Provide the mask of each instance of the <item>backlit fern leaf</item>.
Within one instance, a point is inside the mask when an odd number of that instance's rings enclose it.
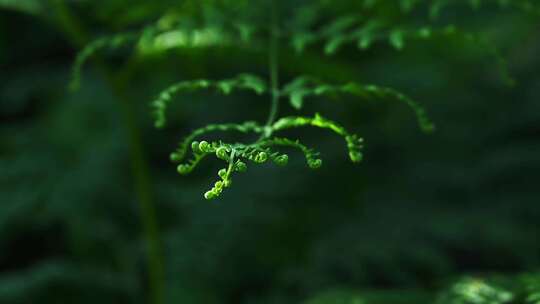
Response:
[[[70,86],[73,89],[78,89],[80,85],[81,71],[83,66],[90,57],[103,50],[115,50],[130,44],[135,45],[135,50],[144,55],[160,52],[170,49],[177,48],[189,48],[232,45],[236,38],[240,38],[240,40],[246,42],[250,41],[254,29],[248,24],[239,22],[235,22],[223,28],[209,25],[202,25],[197,27],[191,26],[187,26],[178,22],[180,17],[166,14],[157,21],[143,27],[139,30],[102,37],[91,42],[78,53],[73,66],[72,79]]]
[[[171,49],[186,48],[202,48],[206,47],[232,45],[235,40],[236,36],[243,37],[243,41],[249,39],[249,33],[245,27],[238,26],[238,35],[234,36],[220,28],[210,26],[198,28],[175,28],[161,31],[157,31],[151,28],[142,35],[137,49],[143,54],[149,54],[161,52]]]
[[[409,106],[415,112],[419,125],[423,131],[430,132],[434,130],[434,125],[428,117],[425,109],[417,102],[395,89],[373,85],[365,85],[351,82],[341,85],[331,85],[322,83],[315,79],[310,77],[299,77],[294,80],[284,87],[283,94],[289,97],[290,102],[293,107],[297,109],[301,109],[305,97],[325,95],[334,95],[340,93],[344,93],[368,99],[376,98],[381,99],[391,99],[402,102]]]
[[[325,129],[328,129],[341,136],[345,139],[349,153],[349,158],[354,162],[360,162],[364,156],[361,151],[363,147],[363,139],[354,134],[348,132],[344,127],[333,121],[327,119],[318,114],[316,114],[313,118],[307,117],[294,116],[281,118],[273,124],[272,129],[275,131],[279,131],[291,128],[294,128],[306,126],[312,126]]]
[[[250,90],[260,95],[267,91],[267,87],[266,82],[257,76],[248,74],[241,74],[233,78],[216,81],[208,80],[204,79],[198,80],[182,81],[170,86],[161,92],[155,100],[151,103],[155,119],[155,126],[159,128],[164,126],[166,122],[166,117],[165,113],[168,105],[171,102],[174,95],[182,92],[193,91],[204,89],[214,89],[226,95],[227,95],[236,90]]]
[[[319,157],[320,153],[315,151],[300,143],[299,140],[291,140],[287,138],[283,138],[275,137],[261,142],[261,146],[265,147],[266,146],[282,146],[295,148],[300,150],[304,154],[307,163],[310,168],[315,169],[319,168],[322,164],[322,160]]]

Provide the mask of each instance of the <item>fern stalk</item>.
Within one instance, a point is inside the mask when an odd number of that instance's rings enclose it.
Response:
[[[277,5],[275,1],[271,1],[272,21],[270,32],[269,59],[270,80],[271,92],[271,107],[266,126],[270,126],[274,121],[277,115],[279,108],[279,100],[280,92],[278,87],[279,85],[279,70],[278,72],[279,65],[278,61],[279,43],[279,18],[278,14]],[[266,138],[272,134],[265,134]]]
[[[119,102],[119,107],[122,115],[123,125],[127,127],[131,165],[135,181],[135,188],[140,206],[141,214],[141,220],[144,231],[148,253],[148,270],[150,289],[150,303],[155,304],[161,304],[165,301],[163,297],[164,291],[164,275],[163,264],[157,219],[150,181],[148,165],[145,158],[144,148],[141,142],[141,133],[136,122],[134,110],[130,103],[128,98],[123,94],[124,84],[124,80],[113,76],[112,72],[104,65],[97,55],[95,59],[100,70],[111,87],[115,97]],[[79,47],[83,47],[88,40],[86,32],[82,26],[72,14],[69,9],[62,0],[57,0],[53,2],[63,29],[71,40],[73,44]]]

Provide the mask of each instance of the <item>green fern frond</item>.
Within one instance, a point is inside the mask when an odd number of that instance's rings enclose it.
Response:
[[[233,171],[240,171],[240,162],[234,163],[234,155],[235,151],[231,145],[220,142],[215,142],[209,143],[205,141],[198,142],[194,141],[191,145],[194,154],[194,158],[186,163],[178,165],[178,172],[183,175],[188,174],[193,171],[200,161],[206,156],[215,152],[217,158],[224,160],[229,163],[228,167],[225,169],[220,169],[217,175],[222,179],[216,182],[212,188],[203,195],[207,199],[212,199],[220,195],[224,188],[228,187],[232,184],[231,176]]]
[[[319,168],[322,164],[322,160],[319,157],[320,153],[315,151],[300,143],[299,140],[291,140],[287,138],[282,138],[276,137],[262,141],[260,145],[264,147],[267,146],[283,146],[295,148],[300,150],[304,154],[307,163],[310,168],[315,169]],[[286,156],[286,154],[283,155]]]
[[[281,146],[297,148],[303,153],[310,168],[317,169],[322,165],[322,161],[319,157],[319,153],[305,146],[298,141],[285,138],[263,138],[251,144],[245,144],[239,143],[231,144],[220,142],[194,141],[195,138],[212,131],[238,131],[244,133],[251,132],[265,134],[266,129],[253,122],[247,122],[243,124],[228,124],[210,125],[194,131],[180,143],[179,147],[171,156],[171,161],[178,162],[183,160],[189,147],[191,147],[194,157],[186,162],[179,164],[177,168],[178,172],[183,175],[190,174],[207,155],[215,154],[217,158],[227,162],[227,167],[219,170],[218,175],[221,179],[216,182],[212,188],[205,193],[204,198],[213,199],[221,195],[222,191],[231,185],[232,181],[231,175],[235,172],[242,172],[246,170],[247,166],[244,161],[250,161],[256,164],[261,164],[269,160],[282,167],[288,163],[288,155],[271,149],[276,146]],[[328,129],[343,137],[346,141],[350,159],[354,162],[359,162],[362,158],[361,152],[363,139],[348,132],[345,128],[334,122],[316,114],[314,118],[306,117],[283,117],[270,126],[272,132],[304,126],[314,126],[319,128]]]
[[[145,26],[141,29],[132,32],[120,33],[110,36],[102,37],[91,42],[78,53],[73,66],[72,79],[69,87],[74,90],[78,89],[80,85],[81,71],[83,66],[90,57],[105,49],[115,50],[130,44],[136,44],[136,49],[139,54],[150,54],[163,51],[174,48],[185,48],[219,46],[231,45],[238,38],[244,42],[249,42],[254,31],[252,26],[244,23],[234,22],[228,27],[224,28],[212,26],[189,27],[179,23],[180,17],[166,14],[156,22]]]
[[[431,26],[425,26],[414,28],[399,26],[393,26],[389,28],[381,19],[372,19],[357,27],[352,26],[358,24],[359,20],[353,20],[354,18],[350,16],[346,16],[332,22],[321,30],[311,32],[307,30],[293,34],[291,41],[293,48],[299,53],[303,52],[308,45],[324,41],[324,50],[325,54],[330,55],[334,54],[343,46],[349,43],[355,43],[360,50],[364,50],[368,49],[376,42],[388,42],[395,50],[402,50],[405,46],[406,41],[413,40],[429,40],[435,37],[456,37],[462,39],[467,42],[480,47],[494,58],[505,82],[511,85],[513,81],[510,75],[506,61],[497,48],[485,38],[476,34],[460,30],[455,25],[450,25],[440,28],[435,28]],[[433,3],[432,10],[447,3],[445,1]],[[331,28],[330,32],[327,28]]]
[[[244,27],[239,27],[234,36],[220,28],[210,26],[199,28],[178,28],[162,31],[149,31],[141,37],[138,49],[142,54],[149,54],[161,52],[172,49],[185,48],[199,48],[230,45],[235,41],[237,35],[244,41],[249,40],[250,36],[250,32]]]
[[[151,103],[155,120],[155,126],[158,128],[164,127],[166,123],[166,117],[165,113],[168,105],[171,102],[174,95],[182,92],[193,91],[204,89],[214,89],[226,95],[227,95],[236,90],[247,90],[252,91],[259,95],[267,91],[267,85],[265,81],[255,75],[245,74],[240,74],[234,78],[216,81],[203,79],[199,80],[182,81],[170,86],[161,92],[155,100]]]
[[[195,130],[181,141],[178,148],[171,155],[171,160],[174,162],[179,162],[183,160],[189,148],[197,137],[199,137],[210,132],[221,131],[221,132],[234,131],[242,133],[262,133],[265,129],[253,121],[248,121],[241,124],[229,123],[231,124],[212,124]]]
[[[215,183],[211,189],[204,193],[204,197],[209,200],[219,197],[224,189],[231,186],[232,182],[232,174],[235,172],[244,172],[247,168],[247,164],[242,160],[248,160],[256,164],[261,164],[270,159],[276,164],[282,166],[287,164],[288,156],[279,152],[272,151],[269,147],[266,147],[258,142],[249,145],[239,144],[229,144],[221,142],[214,142],[210,143],[206,141],[192,141],[191,146],[194,156],[194,158],[182,164],[178,165],[178,172],[183,175],[189,174],[193,171],[202,159],[209,155],[214,154],[219,159],[227,163],[227,167],[219,170],[217,175],[221,178]]]
[[[72,75],[72,79],[69,87],[73,90],[77,90],[80,86],[81,71],[83,66],[89,58],[98,52],[105,49],[114,50],[118,49],[124,46],[137,40],[138,36],[137,33],[130,32],[128,33],[120,33],[112,36],[104,37],[98,39],[93,41],[86,46],[78,53],[73,66]]]
[[[454,25],[449,25],[439,28],[427,25],[419,27],[401,26],[392,25],[381,18],[371,18],[362,23],[362,17],[347,15],[338,18],[317,30],[304,29],[292,34],[291,41],[292,47],[299,53],[303,52],[308,45],[322,42],[324,46],[324,54],[333,55],[343,46],[350,43],[355,43],[360,50],[367,50],[377,42],[386,42],[396,50],[401,50],[405,47],[405,43],[410,40],[429,40],[435,37],[456,37],[481,48],[488,54],[493,57],[501,73],[502,77],[507,84],[512,85],[514,82],[510,75],[506,61],[496,46],[489,42],[486,38],[476,34],[460,30]],[[449,4],[447,0],[438,0],[431,3],[431,14],[436,15],[445,5]],[[401,5],[412,8],[417,5],[419,1],[403,1]]]
[[[294,108],[299,109],[303,106],[304,98],[312,96],[330,95],[341,94],[345,93],[367,99],[375,98],[382,99],[391,99],[405,103],[408,106],[415,112],[420,128],[426,132],[431,132],[435,129],[434,125],[428,117],[425,109],[419,103],[400,92],[394,89],[386,87],[382,87],[370,84],[366,85],[350,82],[343,85],[333,85],[325,84],[311,77],[304,76],[297,78],[285,86],[282,93],[289,98],[291,104]]]
[[[363,147],[363,139],[354,134],[349,133],[345,128],[333,121],[326,119],[317,113],[313,118],[307,117],[294,116],[281,118],[272,125],[272,129],[275,131],[279,131],[291,128],[294,128],[306,126],[312,126],[331,130],[345,139],[349,153],[349,158],[354,162],[360,162],[364,156],[361,151]]]

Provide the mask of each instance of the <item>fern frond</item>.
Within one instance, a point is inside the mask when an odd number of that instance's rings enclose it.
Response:
[[[242,133],[262,133],[265,129],[253,121],[248,121],[241,124],[232,123],[226,124],[212,124],[195,130],[181,141],[176,151],[171,154],[171,160],[174,162],[179,162],[183,160],[185,156],[190,145],[193,145],[195,139],[201,136],[210,132],[220,131],[225,132],[230,131],[234,131]]]
[[[228,187],[232,184],[231,176],[233,171],[242,171],[246,170],[241,168],[240,162],[234,163],[234,157],[235,151],[230,144],[225,144],[221,142],[215,142],[209,143],[205,141],[198,142],[194,141],[191,146],[194,154],[194,158],[186,163],[178,165],[178,173],[185,175],[191,173],[202,159],[209,154],[215,153],[216,157],[229,163],[227,169],[220,169],[218,172],[218,176],[222,179],[216,182],[212,188],[203,195],[207,199],[212,199],[220,195],[224,188]]]
[[[275,131],[279,131],[291,128],[306,126],[312,126],[325,129],[328,129],[341,136],[345,139],[349,153],[349,158],[354,162],[359,162],[362,160],[363,156],[361,151],[363,147],[363,139],[354,134],[349,133],[345,128],[333,121],[326,119],[317,113],[313,118],[296,116],[281,118],[272,125],[272,129]]]
[[[84,47],[78,54],[73,65],[72,78],[70,85],[71,90],[77,90],[80,86],[81,71],[83,66],[89,58],[98,52],[105,49],[114,50],[118,49],[129,44],[136,44],[136,50],[141,54],[149,54],[174,48],[222,46],[231,44],[238,38],[244,42],[249,42],[254,30],[249,24],[235,22],[226,29],[213,26],[187,27],[178,23],[179,16],[165,15],[156,22],[145,26],[142,29],[131,32],[120,33],[96,39]]]
[[[267,91],[267,85],[265,81],[255,75],[247,74],[240,74],[234,78],[227,79],[216,81],[203,79],[199,80],[182,81],[170,86],[161,92],[156,99],[152,101],[153,112],[155,120],[155,126],[158,128],[164,127],[166,123],[166,117],[165,113],[168,105],[171,102],[174,95],[182,92],[193,91],[204,89],[214,89],[226,95],[227,95],[236,90],[245,90],[252,91],[259,95]]]
[[[384,99],[392,99],[404,103],[414,111],[419,125],[422,130],[426,132],[430,132],[434,130],[434,125],[428,117],[425,109],[419,103],[402,93],[392,88],[376,86],[371,84],[367,85],[350,82],[342,85],[333,85],[325,84],[311,77],[304,77],[297,78],[285,86],[283,90],[283,95],[288,96],[292,106],[297,109],[301,108],[306,97],[315,96],[341,94],[345,93],[367,99],[373,98]]]
[[[249,33],[245,27],[238,27],[236,35],[229,34],[220,28],[208,26],[199,28],[177,28],[161,31],[149,31],[142,35],[137,49],[143,54],[149,54],[166,51],[166,50],[182,48],[202,48],[216,46],[224,46],[233,44],[237,36],[241,38],[243,42],[249,39]]]
[[[309,29],[305,29],[292,35],[291,42],[293,47],[297,53],[301,53],[308,45],[320,42],[324,42],[324,50],[325,54],[330,55],[334,54],[343,46],[349,43],[356,43],[359,50],[367,50],[377,42],[388,42],[395,50],[402,50],[405,46],[406,41],[411,40],[429,40],[435,37],[456,37],[481,48],[488,54],[494,58],[503,78],[507,84],[512,85],[513,81],[510,75],[506,61],[499,51],[497,47],[480,35],[460,30],[455,25],[449,25],[439,28],[428,26],[417,27],[397,26],[393,25],[389,27],[386,22],[379,18],[373,18],[368,20],[363,24],[359,24],[362,18],[348,15],[336,19],[327,25],[323,25],[322,29],[310,31]],[[440,0],[433,2],[431,8],[434,14],[440,10],[442,6],[448,4],[448,0]],[[405,1],[401,3],[408,8],[417,5],[416,1],[409,3]]]
[[[121,33],[111,36],[103,37],[93,41],[86,46],[78,53],[73,66],[72,71],[72,79],[69,87],[73,90],[77,90],[80,86],[81,73],[83,65],[85,64],[88,59],[98,52],[104,49],[115,50],[120,48],[124,46],[137,40],[139,34],[131,32],[126,33]]]
[[[285,138],[274,137],[274,138],[264,140],[259,144],[264,147],[269,146],[283,146],[295,148],[300,150],[304,154],[307,163],[310,168],[315,169],[319,168],[322,164],[322,160],[319,157],[320,153],[315,151],[300,143],[299,140],[292,140]],[[286,154],[283,155],[286,156]]]
[[[202,159],[211,154],[215,154],[216,158],[223,160],[228,164],[226,168],[223,168],[218,171],[219,180],[215,183],[211,189],[204,193],[204,197],[209,200],[220,196],[224,188],[230,187],[232,183],[232,174],[235,172],[246,172],[247,166],[242,159],[249,160],[256,164],[260,164],[265,163],[269,158],[276,164],[282,166],[287,164],[288,156],[271,150],[270,148],[264,146],[258,142],[249,145],[239,144],[229,144],[221,142],[193,141],[191,146],[194,156],[194,158],[182,164],[178,165],[177,169],[180,174],[185,175],[191,173],[196,167]]]

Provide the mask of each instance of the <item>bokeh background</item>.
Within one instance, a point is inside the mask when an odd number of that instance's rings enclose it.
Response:
[[[337,83],[350,80],[397,87],[425,105],[438,130],[428,135],[420,132],[409,108],[391,101],[366,101],[348,97],[308,100],[303,113],[319,112],[365,136],[365,161],[357,166],[349,162],[341,139],[323,131],[305,130],[294,134],[321,151],[324,165],[314,172],[305,166],[302,155],[291,153],[288,167],[254,166],[234,179],[234,186],[215,201],[207,201],[201,196],[214,181],[219,162],[208,159],[189,177],[178,176],[168,156],[188,131],[209,123],[264,120],[269,106],[268,98],[245,93],[223,96],[212,92],[178,95],[169,115],[171,124],[163,130],[154,129],[149,104],[159,91],[178,80],[201,78],[218,79],[246,71],[267,77],[265,48],[221,47],[182,47],[134,57],[130,46],[104,53],[84,67],[79,91],[68,90],[74,58],[84,43],[100,35],[139,28],[175,7],[185,14],[196,14],[197,5],[181,6],[182,1],[0,1],[0,303],[149,303],[149,255],[144,220],[155,220],[163,265],[163,303],[538,303],[533,291],[540,288],[540,248],[540,18],[532,12],[486,4],[476,11],[462,4],[444,10],[436,24],[458,24],[489,39],[507,61],[515,85],[509,86],[491,52],[456,38],[440,37],[425,41],[410,41],[400,52],[381,42],[363,53],[350,45],[327,57],[318,45],[299,55],[285,45],[280,53],[282,82],[301,74],[311,74]],[[282,9],[293,11],[309,1],[282,2]],[[354,1],[336,1],[336,8],[357,7]],[[283,101],[282,114],[295,114]],[[141,207],[141,199],[152,204],[152,208]],[[389,6],[385,13],[390,16],[397,14]]]

